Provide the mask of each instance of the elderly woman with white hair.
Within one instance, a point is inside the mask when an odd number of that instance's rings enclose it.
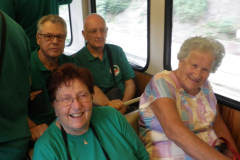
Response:
[[[140,137],[150,155],[150,158],[155,160],[159,159],[164,160],[176,159],[180,160],[184,159],[218,159],[228,159],[228,153],[222,154],[212,147],[213,142],[219,137],[223,137],[229,141],[237,151],[237,148],[228,129],[225,124],[219,112],[217,101],[211,86],[208,80],[210,73],[214,73],[220,65],[225,53],[223,45],[214,39],[203,37],[193,37],[188,39],[182,44],[178,57],[179,62],[178,69],[171,71],[164,71],[153,76],[141,97],[140,102],[140,117],[139,121],[140,125]],[[217,145],[221,145],[219,141]]]

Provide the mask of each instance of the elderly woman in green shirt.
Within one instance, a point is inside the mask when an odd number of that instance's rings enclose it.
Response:
[[[39,160],[50,159],[90,159],[94,160],[109,159],[120,160],[124,159],[137,160],[145,160],[150,158],[144,146],[130,125],[122,115],[115,109],[111,107],[92,107],[92,96],[94,92],[93,87],[93,80],[90,72],[86,69],[77,67],[73,64],[64,64],[57,69],[51,76],[49,87],[49,93],[51,101],[58,119],[52,123],[36,143],[34,148],[33,159]]]

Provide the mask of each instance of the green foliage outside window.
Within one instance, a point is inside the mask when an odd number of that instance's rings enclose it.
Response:
[[[205,15],[207,8],[207,0],[175,0],[173,1],[174,5],[174,14],[176,14],[176,15],[181,22],[194,22],[198,21],[201,17]]]
[[[105,19],[108,13],[109,14],[112,16],[115,16],[123,11],[128,8],[131,2],[131,0],[98,0],[96,6],[97,4],[97,13],[98,13],[104,17]]]
[[[234,23],[234,20],[226,19],[224,19],[220,21],[209,21],[205,24],[207,25],[200,26],[209,32],[207,32],[205,34],[214,38],[218,38],[228,40],[232,40],[233,42],[236,38],[235,39],[236,34],[236,30],[240,28],[240,25],[236,23]],[[211,31],[211,32],[209,31],[210,29]]]

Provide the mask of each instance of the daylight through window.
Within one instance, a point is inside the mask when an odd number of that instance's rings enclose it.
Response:
[[[68,33],[66,38],[65,45],[67,46],[71,44],[71,38],[72,40],[71,34],[72,36],[71,31],[70,19],[69,12],[69,5],[60,5],[59,8],[59,16],[62,17],[65,21],[67,25],[67,33]]]
[[[108,29],[107,43],[115,44],[123,48],[129,62],[133,65],[144,67],[147,61],[147,4],[148,0],[110,0],[112,1],[106,0],[96,0],[96,9],[97,13],[101,15],[106,21]]]
[[[240,102],[240,84],[239,86],[240,78],[240,15],[240,9],[239,11],[240,0],[230,0],[232,1],[218,0],[193,0],[189,1],[183,0],[173,0],[173,19],[172,42],[171,64],[173,70],[177,68],[178,61],[176,56],[183,41],[189,37],[198,35],[209,36],[214,38],[220,41],[224,46],[226,51],[226,55],[223,60],[222,64],[216,72],[216,73],[210,75],[209,80],[210,80],[214,90],[214,92],[224,96]]]

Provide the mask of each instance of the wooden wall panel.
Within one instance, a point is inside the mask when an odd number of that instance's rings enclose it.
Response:
[[[238,150],[240,150],[240,111],[235,110],[226,106],[224,106],[220,104],[219,103],[220,112],[223,118],[223,120],[224,120],[232,135],[234,140],[235,140],[236,145],[237,143]]]
[[[136,77],[134,79],[136,86],[136,97],[137,97],[141,96],[144,91],[146,86],[152,77],[153,76],[147,75],[147,74],[135,71]]]
[[[239,150],[240,150],[240,111],[235,110],[223,105],[219,104],[220,112],[225,122],[229,129],[232,134],[233,138],[235,141],[237,145]],[[147,74],[135,71],[136,76],[134,79],[135,82],[137,87],[136,96],[141,96],[142,92],[143,93],[146,86],[152,77],[153,76],[147,75]]]

